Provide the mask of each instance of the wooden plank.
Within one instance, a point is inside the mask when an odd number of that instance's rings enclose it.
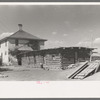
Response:
[[[93,71],[94,73],[97,72],[100,66],[100,62],[93,62],[91,63],[90,64],[90,65],[80,73],[76,76],[73,78],[78,78],[82,79],[86,77],[92,73]]]
[[[87,67],[88,63],[88,61],[87,61],[82,64],[74,71],[69,75],[68,74],[68,78],[73,78],[85,68]]]

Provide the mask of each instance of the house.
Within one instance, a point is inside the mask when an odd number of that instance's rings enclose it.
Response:
[[[24,66],[28,66],[26,65],[30,66],[46,68],[51,69],[67,69],[70,64],[74,64],[78,62],[90,61],[91,51],[92,53],[93,48],[79,47],[60,47],[62,48],[58,48],[46,49],[42,50],[32,51],[25,53],[20,54],[20,55],[22,59],[22,65]]]
[[[14,62],[16,62],[17,65],[17,62],[20,66],[21,65],[20,58],[21,57],[17,56],[19,53],[23,52],[27,52],[36,50],[40,50],[43,49],[44,45],[44,42],[47,40],[39,38],[27,32],[22,29],[22,24],[18,24],[19,28],[19,29],[18,31],[14,33],[8,34],[4,33],[6,34],[1,34],[0,39],[0,56],[3,64],[8,64]]]

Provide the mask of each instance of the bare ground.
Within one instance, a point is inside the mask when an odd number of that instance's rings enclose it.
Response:
[[[75,71],[75,68],[71,69],[63,70],[48,70],[50,71],[38,68],[32,68],[22,67],[18,67],[8,66],[10,67],[5,67],[1,68],[1,72],[0,73],[9,76],[7,77],[0,77],[0,81],[69,81],[68,77],[67,79],[67,75],[69,75],[74,69]],[[98,73],[89,77],[83,80],[100,80],[100,72],[98,72]],[[72,80],[70,81],[77,81],[74,79]]]
[[[4,78],[2,77],[0,77],[0,81],[40,81],[38,80],[43,81],[47,80],[50,81],[64,81],[68,80],[67,77],[68,74],[73,70],[75,69],[63,70],[48,70],[50,71],[38,68],[32,68],[22,67],[18,67],[8,66],[10,67],[5,67],[1,68],[1,72],[0,73],[9,76]]]

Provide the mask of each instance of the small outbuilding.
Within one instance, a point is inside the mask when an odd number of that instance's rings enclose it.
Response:
[[[21,54],[20,55],[22,59],[22,65],[25,66],[27,65],[28,66],[38,67],[52,69],[67,69],[68,67],[68,65],[78,63],[76,62],[80,62],[89,61],[90,60],[90,56],[93,49],[94,48],[78,47],[63,47],[59,48],[48,49],[33,51],[29,52],[25,52]]]

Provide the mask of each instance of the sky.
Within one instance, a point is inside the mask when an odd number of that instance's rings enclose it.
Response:
[[[65,47],[74,46],[78,46],[93,47],[98,48],[98,51],[100,51],[100,5],[0,5],[0,34],[5,33],[10,34],[8,33],[12,33],[18,31],[18,24],[23,24],[23,30],[28,32],[38,37],[49,40],[45,42],[45,48]]]

